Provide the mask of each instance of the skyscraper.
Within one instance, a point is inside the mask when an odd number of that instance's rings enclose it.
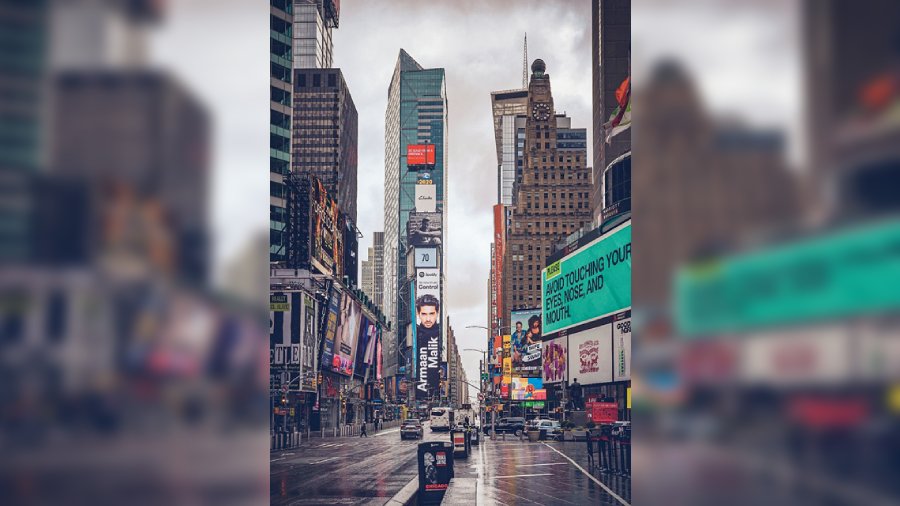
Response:
[[[361,275],[360,284],[361,288],[370,299],[374,301],[374,277],[375,255],[374,248],[370,247],[368,250],[368,254],[366,259],[361,261]]]
[[[498,191],[497,204],[512,205],[514,196],[514,185],[517,175],[521,175],[521,157],[517,152],[517,117],[525,118],[528,96],[528,89],[491,92],[491,96],[498,169]]]
[[[447,200],[446,172],[447,168],[447,136],[448,116],[445,71],[441,68],[425,69],[401,48],[388,91],[388,104],[385,117],[384,250],[384,313],[396,324],[398,344],[407,342],[407,329],[411,318],[407,263],[407,242],[406,231],[410,212],[415,211],[415,190],[418,174],[407,166],[407,146],[415,144],[433,144],[435,152],[435,163],[431,176],[436,188],[436,210],[442,214],[445,230],[447,221],[447,210],[445,204]],[[402,359],[399,366],[405,367]]]
[[[373,271],[373,291],[372,296],[376,305],[383,308],[383,300],[384,288],[383,284],[384,274],[384,232],[373,232],[373,239],[374,260]]]
[[[539,59],[532,64],[528,93],[528,115],[525,121],[523,152],[524,157],[522,180],[516,186],[516,199],[509,219],[503,265],[503,296],[505,310],[540,307],[541,303],[540,275],[546,260],[556,244],[591,221],[590,206],[590,174],[587,162],[585,129],[571,129],[571,121],[567,116],[555,114],[549,76],[545,71],[545,63]],[[509,327],[508,315],[504,313],[502,327]]]
[[[293,92],[293,116],[291,134],[292,172],[299,174],[313,174],[321,180],[329,194],[337,200],[340,210],[356,223],[358,140],[358,120],[357,111],[340,69],[299,69],[294,71]]]
[[[292,112],[291,105],[292,58],[293,6],[290,0],[270,0],[270,255],[270,262],[283,262],[287,260],[287,223],[288,223],[285,179],[290,173],[291,147],[291,136],[290,132]]]
[[[340,6],[339,0],[293,0],[294,21],[293,30],[293,58],[294,68],[331,68],[333,56],[332,29],[338,27]]]

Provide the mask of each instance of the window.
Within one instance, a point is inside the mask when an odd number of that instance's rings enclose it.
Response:
[[[315,88],[321,87],[321,75],[317,73],[313,75],[313,87],[317,87]]]
[[[336,87],[336,75],[334,74],[329,74],[328,77],[328,86],[331,87]]]
[[[304,89],[307,85],[306,74],[299,74],[298,77],[298,86]]]

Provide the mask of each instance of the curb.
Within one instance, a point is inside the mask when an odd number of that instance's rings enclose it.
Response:
[[[415,504],[418,491],[418,476],[416,476],[401,489],[401,490],[385,503],[385,506],[407,506]]]

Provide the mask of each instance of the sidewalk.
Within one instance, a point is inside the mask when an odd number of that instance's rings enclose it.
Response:
[[[595,446],[594,458],[596,465],[592,466],[588,466],[588,458],[586,444],[584,441],[576,442],[548,442],[547,443],[567,456],[611,489],[617,494],[630,503],[631,501],[631,480],[630,476],[622,476],[609,472],[601,471],[599,466],[600,460]]]
[[[310,432],[308,438],[306,433],[294,432],[296,433],[270,433],[270,452],[281,451],[300,447],[303,443],[313,440],[352,437],[359,437],[359,425],[349,425],[336,429],[314,431]],[[374,424],[367,424],[367,433],[370,437],[379,434],[391,432],[396,432],[399,428],[399,422],[395,423],[393,422],[385,422],[383,428],[377,431],[374,430]]]

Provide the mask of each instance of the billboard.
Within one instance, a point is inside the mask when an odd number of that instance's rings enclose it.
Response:
[[[435,145],[431,144],[411,144],[407,146],[407,166],[434,165],[435,163]]]
[[[505,398],[509,398],[509,389],[512,379],[511,339],[511,335],[503,335],[502,354],[502,375],[500,389],[501,397]]]
[[[438,390],[440,383],[441,343],[441,321],[440,284],[439,271],[435,269],[419,269],[412,288],[414,326],[413,330],[415,354],[416,400],[423,400],[430,399]],[[427,287],[423,292],[418,291],[420,283]],[[437,283],[433,285],[433,276],[436,272],[437,278]],[[421,283],[418,274],[423,274]],[[428,274],[424,271],[435,271]]]
[[[407,225],[407,238],[409,246],[420,247],[440,246],[442,243],[442,215],[439,213],[427,213],[411,212]]]
[[[631,223],[619,227],[546,267],[542,272],[543,332],[548,334],[621,311],[631,306]]]
[[[590,384],[611,382],[613,377],[611,337],[612,339],[612,322],[572,334],[568,336],[569,356],[568,378],[571,383],[576,379],[582,384]]]
[[[436,192],[437,186],[433,184],[415,184],[415,212],[423,212],[432,213],[436,212]]]
[[[341,244],[343,231],[338,228],[339,213],[336,201],[329,196],[324,186],[319,179],[312,177],[310,191],[311,223],[310,236],[310,264],[321,273],[327,275],[339,275],[338,269],[343,260],[338,258],[342,254]]]
[[[546,391],[543,387],[543,383],[541,378],[529,378],[513,377],[511,383],[511,400],[526,400],[530,401],[539,400],[546,400]]]
[[[565,381],[567,377],[568,355],[568,349],[567,336],[562,336],[542,343],[542,378],[545,383],[557,383]]]
[[[492,306],[493,312],[492,316],[494,324],[499,327],[503,310],[503,294],[502,290],[503,280],[503,259],[505,248],[505,234],[506,217],[505,206],[498,204],[493,207],[494,227],[494,231],[492,255],[492,264],[491,280],[493,284],[492,289]]]
[[[360,322],[357,344],[354,373],[360,377],[365,377],[369,365],[373,364],[374,353],[376,345],[376,329],[375,324],[364,315],[360,317]]]
[[[613,355],[614,359],[613,372],[613,381],[623,381],[630,380],[631,346],[631,317],[623,315],[614,319],[612,336],[613,342]]]
[[[541,377],[541,308],[512,311],[510,316],[511,328],[511,348],[512,370],[514,376],[527,377]]]
[[[331,371],[333,362],[336,335],[340,309],[341,299],[341,293],[337,285],[332,282],[329,291],[329,296],[324,316],[324,322],[321,329],[323,342],[322,361],[322,369]]]
[[[433,248],[416,248],[414,252],[414,268],[435,268],[438,266],[437,261],[437,249],[432,247]]]
[[[419,297],[423,295],[430,295],[439,299],[440,295],[440,270],[435,268],[429,268],[425,269],[416,269],[416,297]]]
[[[353,374],[357,341],[360,326],[361,310],[360,305],[351,297],[349,293],[345,292],[342,298],[338,316],[336,336],[334,346],[334,352],[331,364],[331,370],[338,373],[349,376]]]

